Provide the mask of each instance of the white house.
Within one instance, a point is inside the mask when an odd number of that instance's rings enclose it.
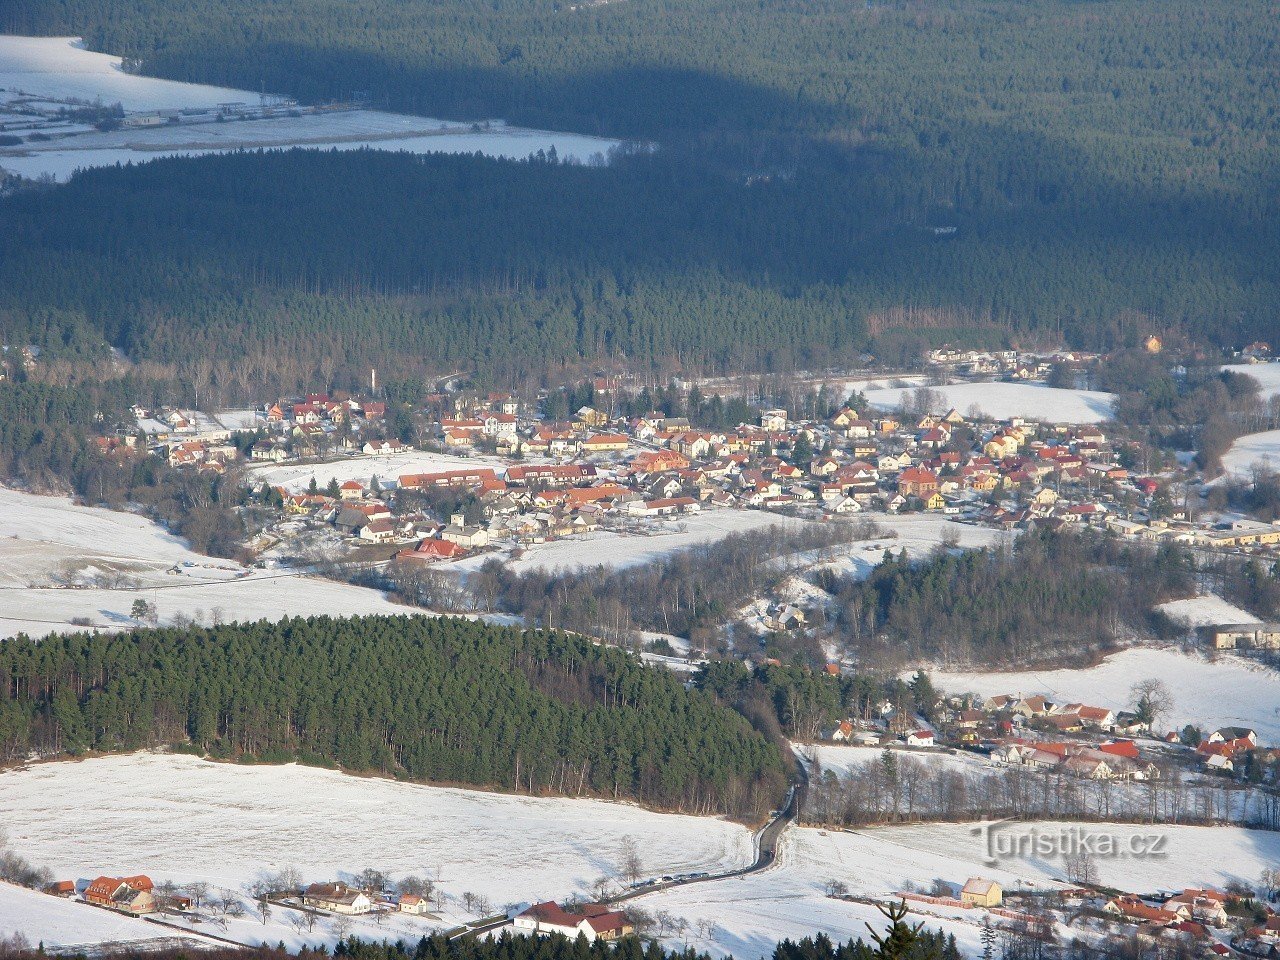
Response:
[[[315,883],[308,886],[303,893],[303,904],[338,914],[356,915],[367,913],[373,908],[373,902],[364,892],[350,888],[345,883]]]

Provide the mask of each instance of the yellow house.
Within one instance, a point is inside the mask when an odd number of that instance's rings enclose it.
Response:
[[[585,453],[619,452],[627,449],[629,441],[625,435],[617,434],[596,434],[589,437],[581,443],[581,448]]]
[[[1155,354],[1161,352],[1162,348],[1162,342],[1160,338],[1154,335],[1149,335],[1144,342],[1144,348],[1150,353]]]
[[[965,906],[978,907],[996,907],[1002,904],[1002,888],[996,881],[980,878],[969,878],[962,889],[960,899]]]
[[[926,500],[926,508],[929,510],[940,510],[945,507],[946,501],[940,493],[935,492]]]
[[[984,444],[983,450],[985,455],[993,459],[998,459],[1008,456],[1013,456],[1017,454],[1019,444],[1016,437],[1008,433],[1001,433],[995,435]]]
[[[1045,487],[1037,489],[1031,496],[1030,499],[1033,504],[1040,506],[1050,506],[1056,503],[1058,499],[1057,493],[1050,488]]]

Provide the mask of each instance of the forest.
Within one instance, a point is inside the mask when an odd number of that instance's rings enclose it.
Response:
[[[837,633],[850,649],[881,663],[935,662],[958,665],[1026,665],[1089,659],[1127,637],[1156,635],[1167,626],[1151,610],[1158,602],[1195,594],[1196,574],[1189,554],[1174,546],[1149,547],[1123,544],[1113,537],[1028,530],[1007,546],[951,553],[943,551],[918,564],[890,551],[864,581],[824,571],[818,582],[835,597]]]
[[[65,188],[20,190],[0,203],[0,337],[83,359],[113,345],[175,383],[201,379],[222,402],[237,401],[268,379],[284,390],[363,383],[372,364],[393,378],[464,369],[509,387],[556,383],[561,372],[610,360],[650,372],[776,370],[847,364],[868,350],[889,363],[914,362],[925,343],[1066,343],[1098,350],[1133,344],[1151,330],[1216,347],[1273,335],[1280,263],[1274,142],[1280,120],[1273,58],[1280,27],[1263,0],[1171,0],[1136,11],[1129,0],[896,0],[848,6],[825,0],[641,0],[573,8],[552,0],[509,0],[478,6],[465,0],[304,0],[288,5],[197,0],[174,12],[164,0],[12,0],[0,14],[0,27],[17,32],[84,34],[91,46],[136,58],[145,73],[290,93],[310,102],[367,93],[371,105],[451,117],[485,117],[618,136],[629,142],[606,166],[304,151],[157,161],[135,169],[90,171]]]
[[[778,802],[788,780],[780,752],[738,714],[704,692],[686,690],[676,676],[577,635],[494,627],[461,619],[414,617],[316,618],[211,627],[12,640],[0,645],[0,758],[128,750],[164,745],[243,762],[295,760],[414,779],[531,793],[634,799],[657,808],[758,818]]]

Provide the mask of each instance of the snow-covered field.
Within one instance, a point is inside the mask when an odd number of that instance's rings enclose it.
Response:
[[[1113,857],[1097,856],[1100,882],[1140,894],[1189,886],[1223,888],[1234,879],[1254,886],[1263,868],[1280,859],[1280,833],[1231,827],[1157,826],[1117,824],[1076,824],[1058,823],[1006,823],[997,829],[1010,834],[1052,836],[1072,827],[1089,834],[1113,836],[1128,851],[1130,838],[1158,834],[1164,836],[1162,855]],[[979,872],[987,849],[972,824],[931,824],[872,829],[865,834],[880,841],[886,848],[891,845],[923,855],[969,860]],[[1061,858],[1030,855],[1009,860],[1001,856],[999,866],[1035,883],[1052,878],[1066,878]],[[995,844],[997,851],[1018,849],[1011,844]],[[893,854],[884,854],[891,863]]]
[[[228,102],[257,102],[259,96],[244,91],[200,84],[185,83],[126,74],[121,68],[121,58],[86,50],[78,37],[32,37],[1,35],[0,40],[0,86],[10,99],[16,92],[109,105],[117,102],[130,111],[188,108],[212,108]]]
[[[634,838],[647,874],[734,869],[753,860],[752,839],[748,829],[724,820],[653,813],[631,805],[592,800],[523,797],[358,777],[300,765],[250,766],[209,762],[185,755],[141,754],[41,764],[0,774],[0,803],[12,848],[34,863],[49,866],[60,879],[107,872],[146,873],[154,880],[197,881],[237,889],[263,872],[298,866],[307,882],[338,878],[372,866],[396,877],[411,874],[437,879],[451,897],[474,891],[500,904],[589,894],[596,878],[619,873],[624,838]]]
[[[678,550],[722,539],[732,534],[805,522],[761,510],[725,508],[708,510],[699,514],[654,521],[648,534],[630,533],[623,534],[602,530],[580,536],[527,546],[518,560],[511,560],[509,553],[476,555],[440,568],[466,572],[494,556],[509,562],[516,571],[543,570],[568,570],[600,566],[616,569],[652,562]]]
[[[1131,648],[1109,657],[1091,668],[1016,672],[932,672],[934,683],[950,693],[974,692],[987,696],[1005,693],[1031,695],[1043,693],[1056,702],[1084,702],[1113,709],[1132,708],[1132,685],[1151,676],[1162,680],[1172,695],[1172,708],[1161,725],[1176,730],[1191,722],[1210,730],[1225,725],[1246,725],[1256,730],[1261,743],[1280,744],[1280,672],[1261,667],[1234,655],[1220,654],[1214,659],[1173,649]]]
[[[971,408],[976,407],[987,415],[1000,420],[1016,416],[1049,422],[1076,423],[1097,423],[1108,419],[1113,412],[1114,394],[1102,392],[1056,388],[1036,383],[962,383],[928,388],[942,397],[941,406],[953,407],[966,417]],[[894,410],[919,387],[891,387],[880,389],[867,389],[865,394],[869,402],[879,409]]]
[[[347,457],[325,463],[265,465],[251,467],[248,472],[255,485],[264,482],[274,486],[281,486],[292,492],[304,492],[313,476],[322,490],[334,479],[339,483],[349,480],[357,480],[367,485],[374,475],[382,482],[398,480],[401,475],[468,469],[491,468],[500,477],[505,474],[507,464],[501,458],[482,456],[466,457],[450,454],[426,452],[407,452],[375,456],[364,455]]]
[[[824,888],[829,880],[843,881],[853,893],[884,897],[909,885],[927,891],[937,879],[957,886],[973,875],[998,880],[1007,892],[1024,887],[1043,889],[1066,874],[1059,859],[1030,857],[987,864],[984,840],[968,823],[871,829],[851,834],[806,828],[787,831],[775,866],[747,877],[662,891],[638,899],[637,904],[649,910],[666,910],[695,924],[701,917],[716,923],[712,941],[690,936],[690,944],[718,956],[731,954],[741,960],[761,960],[769,955],[777,939],[804,937],[821,931],[838,941],[867,936],[866,922],[881,930],[885,921],[874,906],[826,898]],[[1188,886],[1222,886],[1233,878],[1254,884],[1262,869],[1280,857],[1280,834],[1231,828],[1168,827],[1092,824],[1083,828],[1095,836],[1110,835],[1127,848],[1129,838],[1157,833],[1166,836],[1163,857],[1098,858],[1101,880],[1137,892]],[[928,906],[921,908],[942,916],[916,916],[928,926],[955,934],[962,952],[976,956],[982,912]],[[1058,834],[1067,824],[1008,824],[999,829],[1021,833]]]
[[[0,882],[0,942],[18,934],[25,938],[32,947],[42,943],[49,948],[59,948],[71,952],[68,948],[79,946],[89,948],[102,944],[139,944],[148,942],[151,947],[161,946],[156,941],[183,939],[209,946],[216,945],[214,941],[158,926],[145,921]]]
[[[1207,594],[1202,596],[1167,602],[1155,607],[1173,620],[1184,624],[1191,629],[1201,627],[1254,622],[1257,617],[1213,594]]]
[[[63,181],[78,169],[146,160],[173,155],[191,156],[230,150],[303,146],[321,149],[375,148],[421,153],[473,153],[518,159],[543,150],[584,162],[606,157],[618,141],[574,134],[507,127],[498,120],[480,126],[367,110],[351,111],[223,122],[190,123],[102,132],[93,130],[0,150],[0,167],[31,179],[47,174]],[[120,103],[128,113],[185,108],[212,108],[232,102],[257,108],[261,96],[248,91],[150,78],[123,72],[119,57],[87,51],[77,38],[0,36],[0,106],[22,94],[108,105]]]
[[[636,840],[647,874],[735,869],[752,859],[750,834],[723,820],[665,815],[598,801],[518,797],[359,778],[307,767],[216,764],[190,757],[145,753],[33,766],[0,774],[0,801],[14,850],[64,878],[131,872],[239,891],[260,873],[297,865],[307,880],[346,877],[370,865],[396,876],[413,873],[437,880],[451,899],[440,918],[393,917],[382,928],[365,918],[354,932],[374,939],[411,935],[461,919],[461,893],[480,893],[498,906],[587,892],[597,877],[617,872],[625,837]],[[656,892],[634,902],[649,911],[665,910],[690,923],[682,939],[717,956],[764,959],[778,939],[824,932],[841,940],[866,935],[864,923],[883,920],[873,906],[832,900],[823,895],[826,882],[839,879],[854,893],[886,897],[908,885],[925,890],[938,880],[961,885],[970,875],[997,879],[1009,890],[1047,887],[1064,872],[1057,856],[1004,857],[992,865],[983,838],[965,823],[835,832],[795,827],[785,833],[775,864],[761,873]],[[1280,834],[1230,828],[1156,827],[1093,824],[1086,831],[1122,839],[1157,832],[1168,838],[1160,857],[1098,858],[1102,881],[1135,891],[1255,881],[1262,868],[1280,858]],[[62,901],[0,886],[0,935],[15,931],[55,945],[180,935]],[[278,908],[265,925],[254,915],[212,932],[244,942],[326,943],[334,938],[326,923],[304,934],[286,924],[288,912]],[[956,935],[962,950],[976,951],[981,913],[930,907],[946,916],[920,918]],[[1002,831],[1057,835],[1065,824],[1004,824]],[[709,940],[695,928],[702,917],[715,923]]]
[[[841,778],[871,762],[879,761],[883,748],[824,743],[796,745],[792,748],[811,765],[815,759],[823,772],[830,772]],[[959,773],[982,772],[987,769],[986,759],[973,753],[957,754],[932,750],[895,751],[895,756],[915,758],[935,770],[949,770]]]
[[[84,629],[68,622],[80,617],[101,628],[127,628],[135,625],[128,614],[138,597],[156,605],[161,622],[183,613],[210,622],[216,609],[226,621],[314,614],[349,615],[375,613],[406,613],[406,608],[391,603],[379,592],[313,577],[248,570],[231,561],[201,556],[151,521],[131,514],[74,505],[70,500],[0,489],[0,638],[24,632],[33,636]]]
[[[1267,362],[1269,363],[1227,365],[1222,367],[1223,370],[1246,375],[1258,381],[1260,385],[1260,396],[1264,401],[1280,393],[1280,362]]]
[[[1272,430],[1240,436],[1222,457],[1222,464],[1226,474],[1244,479],[1250,479],[1254,466],[1265,467],[1271,470],[1280,470],[1280,430]]]
[[[943,544],[946,537],[955,536],[957,547],[967,549],[995,546],[1011,542],[1014,533],[991,528],[956,522],[942,515],[921,513],[893,516],[878,514],[871,515],[871,519],[885,532],[884,536],[822,551],[811,552],[801,559],[817,559],[819,554],[835,556],[832,560],[822,562],[822,566],[862,579],[883,560],[885,549],[896,554],[905,549],[909,557],[921,559]]]

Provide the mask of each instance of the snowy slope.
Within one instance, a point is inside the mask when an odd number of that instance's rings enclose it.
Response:
[[[1280,393],[1280,362],[1268,362],[1270,363],[1227,365],[1222,367],[1223,370],[1246,375],[1256,380],[1260,385],[1260,396],[1264,401]]]
[[[1280,429],[1244,435],[1235,440],[1227,452],[1222,458],[1222,464],[1226,474],[1249,480],[1254,467],[1266,468],[1273,471],[1280,470]]]
[[[707,510],[699,514],[659,521],[653,525],[653,533],[648,535],[629,534],[622,535],[606,531],[530,546],[514,567],[518,571],[568,569],[601,565],[611,568],[621,568],[654,561],[674,551],[722,539],[732,534],[804,522],[760,510],[727,508]]]
[[[1008,823],[998,828],[1016,836],[1036,832],[1043,836],[1074,829],[1117,838],[1117,847],[1128,852],[1131,838],[1158,833],[1166,838],[1158,855],[1098,857],[1100,882],[1126,890],[1141,893],[1189,886],[1222,888],[1233,880],[1255,885],[1262,869],[1280,859],[1280,833],[1228,827],[1157,826],[1117,824],[1074,824],[1060,823]],[[888,848],[895,845],[916,855],[969,859],[976,871],[982,869],[985,846],[971,824],[934,824],[905,827],[880,828],[866,833],[883,844],[886,859],[894,859]],[[1065,877],[1061,859],[1031,856],[999,865],[1035,882],[1045,879]]]
[[[872,519],[886,534],[877,538],[810,553],[816,560],[819,553],[826,555],[835,554],[835,558],[820,565],[859,579],[867,577],[873,568],[882,562],[886,549],[896,554],[905,549],[911,558],[921,559],[943,544],[944,538],[953,534],[957,539],[956,546],[965,549],[992,547],[1013,542],[1014,532],[956,522],[939,514],[918,513],[894,516],[875,514]]]
[[[174,755],[137,754],[71,762],[48,763],[0,774],[0,804],[13,848],[35,863],[49,866],[60,878],[112,871],[148,873],[153,879],[196,880],[237,888],[263,870],[298,866],[310,882],[375,867],[395,876],[411,873],[438,878],[452,896],[473,890],[499,903],[587,894],[595,878],[617,872],[623,838],[635,838],[647,872],[729,869],[751,860],[751,836],[745,828],[722,820],[657,814],[629,805],[590,800],[523,797],[404,783],[300,766],[239,766]],[[76,824],[75,829],[49,829],[54,824]]]
[[[618,141],[575,134],[511,128],[498,121],[481,129],[431,118],[362,110],[217,123],[189,123],[112,131],[80,130],[75,137],[24,143],[20,149],[0,149],[0,167],[28,178],[50,175],[65,181],[75,170],[173,155],[191,156],[240,149],[304,146],[319,149],[383,149],[422,153],[480,153],[519,160],[541,150],[585,162],[607,155]],[[214,108],[231,102],[257,108],[261,95],[249,91],[151,78],[123,72],[120,57],[88,51],[78,39],[0,35],[0,106],[22,94],[88,103],[117,104],[132,113],[187,108]]]
[[[90,946],[105,943],[128,944],[182,939],[207,945],[213,942],[196,935],[189,935],[116,913],[0,882],[0,942],[19,933],[33,946],[42,943],[49,947]]]
[[[1251,614],[1213,594],[1208,594],[1203,596],[1168,602],[1158,605],[1155,609],[1162,612],[1176,622],[1184,623],[1190,628],[1253,622],[1257,619]]]
[[[971,407],[977,406],[985,414],[1000,420],[1016,416],[1051,422],[1076,423],[1096,423],[1108,419],[1112,413],[1115,395],[1103,392],[1055,388],[1036,383],[1015,383],[993,382],[956,384],[928,388],[942,396],[942,407],[953,407],[966,416]],[[879,409],[895,410],[917,387],[870,389],[865,392],[868,402]]]
[[[942,689],[952,693],[973,692],[987,696],[1005,693],[1046,694],[1056,702],[1078,701],[1115,709],[1132,707],[1131,687],[1138,681],[1150,677],[1161,678],[1172,694],[1173,708],[1162,724],[1173,730],[1192,722],[1211,730],[1219,726],[1239,724],[1255,728],[1262,743],[1280,745],[1280,673],[1231,655],[1220,655],[1213,659],[1172,649],[1135,648],[1123,651],[1090,668],[1015,672],[932,672],[932,679]]]
[[[34,636],[82,629],[66,622],[82,616],[95,625],[116,628],[135,626],[128,613],[138,597],[155,604],[162,622],[180,613],[192,616],[201,611],[207,622],[218,607],[224,620],[278,619],[287,615],[321,614],[406,613],[406,608],[391,603],[379,592],[316,578],[246,570],[231,561],[202,556],[149,520],[131,514],[74,505],[70,500],[0,489],[0,639],[24,632]],[[67,581],[81,585],[110,575],[125,578],[128,590],[117,585],[67,587],[54,584]]]
[[[942,824],[836,832],[805,828],[786,832],[776,865],[756,875],[654,893],[639,899],[637,904],[652,911],[666,910],[695,924],[699,917],[714,921],[716,928],[711,940],[690,934],[689,944],[718,956],[732,955],[740,960],[764,960],[781,937],[795,939],[821,931],[838,940],[867,936],[866,923],[882,929],[883,919],[874,906],[826,898],[824,887],[829,880],[843,881],[852,893],[883,897],[910,885],[925,891],[938,879],[957,886],[973,875],[998,880],[1007,891],[1023,886],[1042,890],[1064,875],[1061,862],[1055,858],[1012,859],[991,866],[986,860],[986,845],[970,824]],[[1280,858],[1280,834],[1234,828],[1160,827],[1156,830],[1166,838],[1161,856],[1098,858],[1101,880],[1138,893],[1183,886],[1222,886],[1234,879],[1254,883],[1262,869]],[[917,916],[929,927],[955,934],[962,951],[976,956],[982,912],[926,908],[947,917]],[[1111,836],[1127,850],[1130,836],[1148,837],[1152,827],[1093,823],[1085,828],[1095,836]],[[1070,824],[1006,824],[999,829],[1022,833],[1032,830],[1053,835]]]
[[[79,38],[0,36],[0,86],[11,94],[17,91],[62,99],[77,99],[88,103],[121,104],[126,110],[143,111],[189,107],[211,107],[230,102],[257,102],[257,95],[234,89],[156,79],[127,74],[120,69],[121,58],[86,50]]]

